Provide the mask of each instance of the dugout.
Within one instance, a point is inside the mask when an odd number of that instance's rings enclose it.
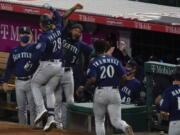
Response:
[[[125,40],[128,45],[128,54],[135,56],[143,56],[145,62],[149,56],[154,55],[161,59],[166,54],[173,59],[180,56],[178,56],[179,49],[178,45],[180,38],[179,39],[180,31],[180,8],[152,4],[134,1],[124,0],[115,0],[111,1],[105,0],[102,4],[102,1],[88,0],[73,1],[57,0],[47,0],[42,2],[42,0],[31,0],[33,1],[25,0],[9,0],[7,1],[5,0],[0,2],[0,14],[1,18],[0,23],[0,40],[1,44],[0,49],[2,51],[9,51],[16,44],[18,40],[17,35],[17,27],[24,25],[28,25],[32,27],[34,32],[35,37],[34,40],[36,41],[40,33],[38,23],[39,14],[48,13],[50,12],[42,8],[43,3],[47,3],[58,9],[62,13],[78,2],[84,4],[84,9],[73,14],[70,17],[71,20],[79,21],[83,24],[85,28],[85,32],[83,34],[83,40],[90,44],[97,39],[106,39],[107,35],[114,34],[112,35],[116,37],[117,45],[119,40]],[[170,61],[164,60],[166,62]]]
[[[43,3],[48,3],[59,10],[62,13],[78,2],[83,4],[85,8],[81,11],[76,12],[71,15],[70,18],[72,20],[78,21],[84,24],[85,30],[83,37],[83,40],[91,44],[93,40],[98,39],[105,39],[108,34],[115,33],[115,36],[117,36],[117,44],[119,40],[125,40],[128,44],[128,52],[134,56],[140,55],[144,60],[142,61],[146,61],[150,55],[155,55],[160,58],[161,58],[168,54],[174,57],[179,57],[178,55],[179,49],[178,45],[180,38],[180,9],[175,7],[171,7],[163,6],[131,1],[127,0],[106,0],[102,1],[90,0],[75,0],[71,1],[63,0],[30,0],[9,0],[7,1],[5,0],[0,2],[0,50],[3,51],[8,51],[16,45],[17,45],[18,39],[17,35],[19,26],[27,25],[32,27],[35,36],[34,40],[36,41],[40,33],[38,23],[39,15],[44,13],[48,13],[50,12],[42,8]],[[147,123],[145,123],[149,120],[145,117],[148,112],[144,111],[143,119],[141,114],[142,113],[137,113],[138,117],[142,119],[142,121],[147,121],[139,124],[139,126],[144,128],[136,129],[139,131],[147,130]],[[130,118],[132,113],[128,113],[131,114],[126,118]]]

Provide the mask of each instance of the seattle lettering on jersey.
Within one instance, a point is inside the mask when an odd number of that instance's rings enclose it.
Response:
[[[62,31],[58,30],[54,32],[48,36],[48,38],[51,42],[52,41],[61,36],[61,32]]]
[[[80,53],[79,52],[79,51],[76,46],[72,45],[66,42],[68,41],[64,40],[63,41],[63,48],[67,49],[72,52],[76,54]]]
[[[126,86],[122,88],[121,91],[125,93],[129,96],[131,95],[131,90],[127,87]]]
[[[176,89],[171,92],[172,96],[180,95],[180,89]]]
[[[20,52],[22,53],[14,54],[13,53],[13,58],[14,62],[15,62],[20,59],[26,58],[31,59],[32,57],[32,53],[26,52]]]
[[[119,65],[119,61],[117,59],[111,58],[106,58],[104,59],[100,59],[93,63],[93,66],[98,67],[100,65],[108,63],[109,64],[115,64],[117,67]]]

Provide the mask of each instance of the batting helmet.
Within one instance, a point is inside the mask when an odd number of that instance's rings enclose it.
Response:
[[[45,15],[41,15],[40,18],[40,23],[43,25],[49,25],[53,24],[53,17],[52,16],[48,14],[43,14]]]

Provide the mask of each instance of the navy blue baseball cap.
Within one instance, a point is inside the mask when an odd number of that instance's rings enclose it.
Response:
[[[19,28],[19,34],[30,34],[31,32],[31,28],[27,26],[23,26]]]
[[[75,28],[79,28],[82,33],[83,29],[83,26],[81,24],[77,23],[75,24],[73,24],[71,28],[71,30]]]
[[[136,68],[137,66],[137,64],[135,60],[132,59],[128,61],[127,64],[130,68],[131,67]]]

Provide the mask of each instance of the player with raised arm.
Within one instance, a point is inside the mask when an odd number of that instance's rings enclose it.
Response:
[[[58,94],[55,95],[57,96],[61,96],[56,98],[56,108],[58,111],[63,107],[59,107],[62,105],[62,93],[64,90],[66,101],[66,103],[73,103],[74,101],[74,85],[73,68],[77,63],[77,62],[80,58],[81,54],[85,54],[87,57],[90,56],[90,55],[93,50],[91,46],[80,40],[80,38],[82,34],[83,28],[81,24],[73,24],[70,29],[65,35],[64,41],[62,45],[62,57],[64,69],[64,75],[63,73],[61,80],[60,78],[60,83],[58,88],[57,90]],[[63,121],[58,117],[57,118],[58,123],[60,123]],[[64,109],[66,108],[66,104],[64,104]],[[58,115],[57,116],[61,116],[59,115]],[[64,118],[65,120],[65,117]]]
[[[126,64],[125,68],[127,72],[127,74],[129,74],[125,83],[124,86],[123,85],[121,89],[120,87],[121,102],[125,104],[141,104],[145,102],[145,92],[143,90],[143,84],[135,77],[137,68],[137,63],[132,59],[130,60],[126,63]]]
[[[134,135],[132,128],[125,121],[121,120],[121,100],[119,92],[120,79],[125,78],[126,76],[126,72],[122,65],[120,61],[111,56],[105,54],[107,44],[106,41],[101,40],[97,40],[94,44],[95,52],[96,50],[97,55],[90,63],[88,67],[87,73],[88,79],[85,84],[84,88],[79,89],[78,92],[85,90],[88,90],[94,84],[96,85],[96,89],[95,91],[93,108],[95,117],[96,135],[105,135],[105,124],[104,126],[106,110],[107,111],[108,111],[112,125],[116,128],[120,129],[124,132],[129,135]]]
[[[43,117],[47,115],[48,116],[46,125],[45,125],[44,129],[45,131],[49,130],[56,125],[56,123],[54,119],[54,114],[55,96],[54,92],[59,82],[60,76],[62,76],[63,71],[61,59],[61,51],[62,45],[65,40],[63,40],[63,35],[62,31],[63,27],[63,20],[68,18],[67,17],[72,13],[69,11],[69,14],[65,14],[65,17],[61,16],[59,12],[57,11],[52,7],[45,3],[44,7],[49,10],[54,14],[55,20],[53,20],[53,17],[47,14],[42,15],[40,18],[40,26],[43,32],[38,41],[40,43],[45,47],[42,49],[40,61],[40,65],[33,78],[32,83],[33,95],[35,100],[37,112],[37,116],[35,120],[35,124],[42,120]],[[40,88],[44,85],[45,85],[46,93],[46,108]],[[74,11],[76,8],[76,6],[75,6],[69,10]]]
[[[44,129],[45,131],[49,130],[53,127],[54,127],[56,123],[54,119],[54,111],[53,100],[55,100],[53,92],[58,83],[58,78],[52,78],[58,74],[60,75],[63,71],[62,67],[62,63],[58,55],[60,55],[59,51],[60,51],[61,47],[62,33],[63,23],[63,19],[59,12],[55,10],[55,9],[48,5],[44,5],[46,9],[50,10],[54,15],[55,19],[56,20],[53,20],[53,16],[46,14],[40,16],[40,27],[42,31],[42,33],[38,41],[43,46],[41,51],[40,64],[38,68],[33,77],[31,85],[32,91],[36,106],[37,115],[35,119],[35,123],[37,123],[42,120],[43,117],[47,115],[48,116],[46,125],[45,125]],[[45,105],[43,97],[40,89],[44,84],[45,86],[47,103],[47,107],[45,107]]]

